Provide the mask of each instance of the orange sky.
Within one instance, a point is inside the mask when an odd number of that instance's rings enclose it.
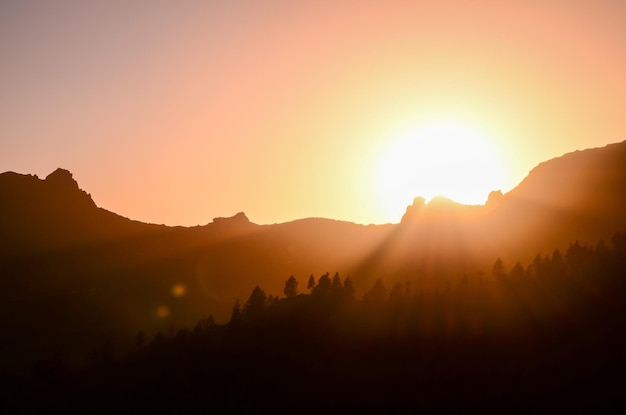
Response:
[[[137,220],[169,224],[196,225],[243,210],[255,223],[273,223],[314,216],[368,223],[398,222],[404,206],[386,210],[374,183],[380,156],[397,138],[398,131],[420,126],[432,119],[461,120],[479,129],[500,157],[504,171],[500,181],[503,192],[512,189],[537,163],[567,152],[623,140],[626,87],[626,2],[620,1],[475,1],[186,1],[182,2],[150,1],[2,1],[0,13],[0,169],[45,176],[58,167],[68,168],[98,205]]]

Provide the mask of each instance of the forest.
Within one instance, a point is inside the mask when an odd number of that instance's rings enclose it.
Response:
[[[3,374],[2,401],[11,414],[56,408],[61,412],[119,413],[180,412],[298,412],[376,410],[391,413],[411,408],[415,411],[463,411],[486,410],[513,412],[615,409],[625,403],[626,338],[624,334],[626,311],[626,233],[617,233],[609,240],[590,245],[572,242],[566,250],[537,255],[531,263],[508,265],[496,258],[489,275],[449,278],[456,282],[432,289],[409,281],[388,286],[383,274],[357,298],[351,277],[327,273],[300,281],[291,276],[286,279],[282,295],[268,295],[260,285],[253,288],[248,300],[234,304],[230,321],[218,325],[210,314],[191,327],[172,327],[149,338],[143,331],[137,332],[133,351],[116,354],[114,343],[105,341],[92,355],[92,364],[85,368],[69,368],[61,355],[40,360],[24,373]]]

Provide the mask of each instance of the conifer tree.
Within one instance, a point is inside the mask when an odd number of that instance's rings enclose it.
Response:
[[[288,280],[286,281],[285,286],[283,291],[286,297],[287,298],[291,298],[295,297],[298,293],[298,283],[294,276],[292,276],[294,275],[290,276]]]

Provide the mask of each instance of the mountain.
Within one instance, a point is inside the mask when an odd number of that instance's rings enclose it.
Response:
[[[164,228],[132,221],[97,207],[89,194],[81,190],[69,171],[62,169],[58,169],[42,180],[32,175],[22,175],[10,172],[0,174],[0,231],[3,236],[0,242],[0,247],[3,257],[26,255],[39,255],[43,253],[83,248],[87,245],[105,243],[156,232]]]
[[[505,195],[491,218],[491,227],[508,227],[518,238],[507,243],[513,248],[531,243],[539,247],[562,246],[577,238],[588,242],[609,238],[614,231],[626,229],[626,160],[626,141],[604,147],[570,153],[540,164],[515,188]]]
[[[415,233],[426,233],[434,228],[435,232],[451,232],[456,234],[446,242],[448,246],[466,244],[466,248],[475,258],[485,254],[500,256],[512,265],[511,261],[531,261],[535,254],[557,247],[564,249],[575,240],[586,243],[594,243],[601,239],[608,240],[615,232],[626,229],[626,150],[626,141],[604,147],[572,152],[542,163],[530,171],[527,177],[515,188],[503,195],[493,191],[486,206],[464,206],[441,198],[426,205],[420,197],[408,208],[402,223],[414,227]]]
[[[464,279],[489,280],[493,263],[499,257],[509,269],[517,260],[528,265],[537,253],[548,254],[556,247],[565,250],[571,242],[594,243],[626,228],[626,141],[604,147],[570,153],[538,165],[517,187],[504,195],[494,192],[485,206],[465,206],[440,197],[429,202],[417,197],[399,224],[365,225],[313,217],[274,225],[255,225],[241,212],[230,218],[216,218],[206,225],[186,228],[140,223],[98,207],[67,170],[59,169],[44,179],[10,172],[0,174],[0,313],[5,317],[2,329],[8,340],[0,351],[15,364],[54,350],[65,350],[79,362],[89,360],[89,353],[113,337],[121,349],[129,347],[138,329],[150,333],[188,325],[212,313],[220,322],[228,319],[235,300],[245,301],[253,288],[260,284],[270,293],[279,296],[289,275],[295,275],[303,292],[309,275],[329,272],[351,277],[358,291],[368,290],[378,276],[390,281],[410,281],[417,290],[439,290]]]

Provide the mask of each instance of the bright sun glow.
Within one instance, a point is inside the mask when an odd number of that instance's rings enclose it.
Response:
[[[412,128],[401,133],[381,156],[376,178],[379,193],[387,213],[396,217],[402,214],[407,205],[411,204],[414,197],[421,196],[428,200],[437,195],[442,195],[464,204],[484,204],[490,191],[501,189],[503,181],[503,171],[497,152],[485,134],[469,125],[457,122],[445,121],[438,121]]]

